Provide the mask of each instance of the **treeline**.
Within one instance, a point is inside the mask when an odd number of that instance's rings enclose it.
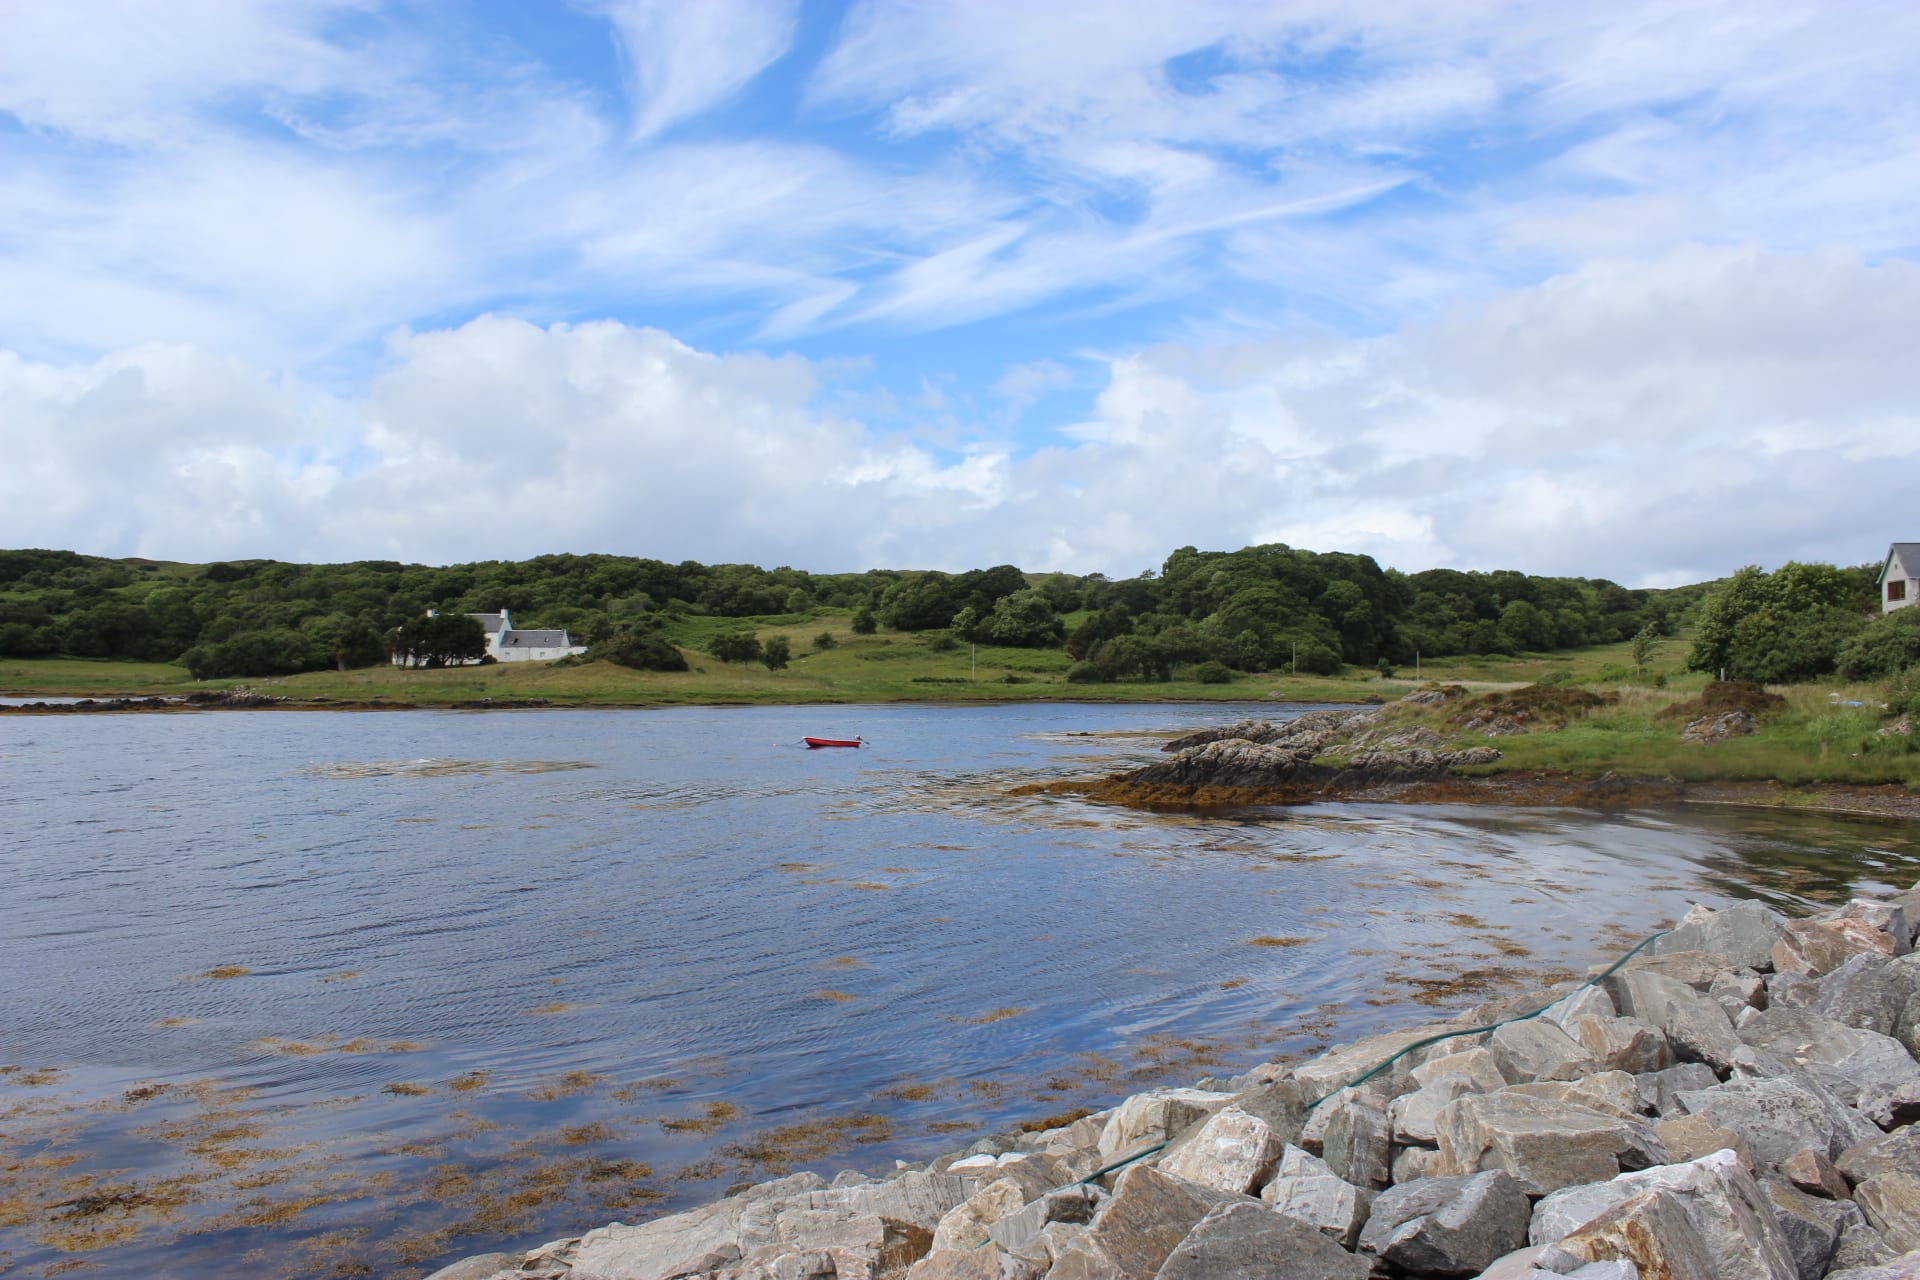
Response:
[[[1790,562],[1771,574],[1751,565],[1714,585],[1699,606],[1688,666],[1725,677],[1775,684],[1800,682],[1836,675],[1852,680],[1870,680],[1895,675],[1920,662],[1920,607],[1909,607],[1880,616],[1878,563],[1847,568]]]
[[[1175,551],[1160,570],[1128,579],[1024,572],[1011,564],[959,573],[876,570],[845,575],[604,555],[556,555],[438,567],[378,561],[313,566],[256,560],[187,565],[44,550],[0,551],[0,656],[124,657],[183,663],[197,676],[268,675],[387,662],[407,627],[425,614],[510,611],[518,627],[562,628],[608,652],[670,641],[677,620],[698,616],[748,618],[838,611],[853,614],[854,630],[937,631],[964,641],[1068,650],[1075,680],[1165,678],[1185,664],[1211,663],[1237,670],[1337,671],[1342,664],[1412,663],[1417,653],[1428,657],[1549,650],[1622,640],[1651,627],[1664,633],[1702,589],[1629,590],[1604,580],[1444,570],[1408,574],[1382,569],[1367,556],[1266,545],[1230,552]]]

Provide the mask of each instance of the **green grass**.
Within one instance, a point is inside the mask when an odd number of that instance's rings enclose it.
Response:
[[[118,660],[70,658],[25,659],[0,658],[0,693],[9,696],[89,696],[146,695],[184,692],[196,687],[185,669],[171,664]]]

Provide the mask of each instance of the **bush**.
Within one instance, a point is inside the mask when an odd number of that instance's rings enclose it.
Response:
[[[1190,679],[1198,683],[1207,684],[1222,684],[1231,683],[1234,677],[1233,671],[1217,660],[1207,660],[1196,665],[1190,672]]]
[[[1894,716],[1920,713],[1920,664],[1909,667],[1889,683],[1887,691],[1887,710]]]
[[[1837,673],[1847,680],[1867,680],[1889,677],[1920,662],[1920,608],[1910,607],[1896,611],[1871,623],[1841,646],[1835,664]]]
[[[930,633],[927,642],[927,646],[930,651],[941,653],[953,651],[958,647],[958,642],[950,632],[944,631]]]
[[[1389,658],[1382,657],[1377,661],[1377,671],[1381,679],[1391,679],[1395,674],[1395,666]]]
[[[831,632],[821,632],[813,638],[813,647],[816,652],[822,652],[830,650],[836,647],[837,641]]]
[[[761,647],[760,659],[770,672],[786,668],[789,663],[791,655],[790,642],[783,636],[775,636],[766,641]]]
[[[1083,660],[1075,663],[1067,670],[1066,679],[1069,683],[1110,683],[1115,678],[1109,671],[1090,661]]]
[[[630,669],[671,672],[683,672],[689,669],[684,654],[656,632],[621,629],[603,643],[594,645],[589,653],[591,657],[602,658]]]

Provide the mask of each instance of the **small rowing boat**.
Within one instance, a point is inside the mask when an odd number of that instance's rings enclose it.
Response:
[[[804,744],[810,749],[823,748],[857,748],[863,745],[865,739],[859,738],[851,740],[844,740],[810,737],[803,737]]]

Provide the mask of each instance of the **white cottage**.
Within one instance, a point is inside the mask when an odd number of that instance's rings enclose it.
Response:
[[[1880,575],[1880,591],[1883,614],[1915,603],[1920,597],[1920,542],[1898,542],[1891,544]]]
[[[478,621],[486,635],[486,654],[501,662],[552,660],[587,652],[588,646],[575,643],[565,629],[513,629],[508,611],[503,609],[497,613],[477,613],[466,615]],[[406,665],[406,654],[394,653],[393,665]],[[427,614],[432,617],[435,611],[430,609]]]
[[[565,629],[513,629],[508,611],[503,609],[497,613],[470,614],[481,624],[487,636],[487,653],[500,662],[551,660],[587,652],[587,645],[575,644]]]

